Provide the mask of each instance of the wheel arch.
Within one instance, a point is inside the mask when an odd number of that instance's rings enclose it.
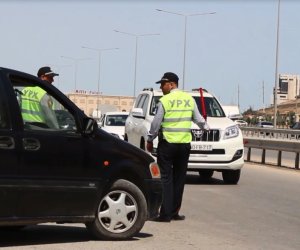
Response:
[[[113,184],[115,182],[118,180],[123,179],[133,183],[134,184],[140,189],[145,197],[146,197],[146,188],[144,183],[145,175],[141,173],[143,171],[137,171],[138,168],[133,166],[123,165],[121,166],[120,166],[114,171],[111,174],[107,179],[106,184],[104,188],[104,192],[110,188]]]

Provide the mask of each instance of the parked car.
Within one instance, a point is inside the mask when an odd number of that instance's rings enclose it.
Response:
[[[107,132],[110,133],[116,137],[120,139],[124,140],[125,130],[125,123],[127,118],[129,114],[129,112],[118,112],[114,111],[116,112],[107,112],[104,114],[103,115],[100,120],[100,127]]]
[[[257,127],[268,128],[274,128],[274,126],[272,122],[264,121],[259,121],[256,125]]]
[[[77,106],[55,87],[31,75],[10,69],[0,68],[0,218],[0,227],[8,227],[12,229],[17,229],[21,226],[48,222],[67,223],[84,223],[90,232],[98,239],[112,239],[120,240],[129,238],[137,234],[143,226],[146,220],[156,217],[162,200],[162,187],[159,168],[153,158],[141,150],[125,142],[98,128],[95,120],[86,116]],[[47,109],[47,113],[42,113],[43,108],[39,106],[39,121],[27,118],[28,109],[24,111],[24,94],[30,87],[34,98],[36,89],[41,93],[47,93],[53,105],[42,107]],[[34,105],[39,105],[37,98]],[[58,124],[52,128],[50,124]]]
[[[222,176],[225,183],[237,184],[239,180],[242,167],[244,163],[244,148],[242,134],[238,126],[230,119],[226,116],[219,102],[213,95],[205,90],[203,93],[207,116],[207,121],[210,127],[210,132],[204,132],[194,123],[192,127],[192,134],[191,151],[188,166],[188,171],[197,171],[202,178],[208,179],[212,177],[214,171],[222,172]],[[163,95],[162,91],[149,88],[140,92],[136,99],[133,107],[126,121],[125,128],[125,140],[134,145],[144,150],[148,132],[156,111],[158,101]],[[199,89],[189,92],[195,99],[201,113],[203,113],[200,103]],[[151,153],[156,158],[158,140],[156,138],[153,143],[154,149]]]
[[[295,122],[290,128],[294,130],[300,130],[300,122]],[[291,138],[293,138],[300,139],[300,134],[293,135],[292,133]]]
[[[291,129],[294,129],[299,130],[300,128],[300,122],[295,122],[291,127]]]
[[[242,120],[234,120],[235,123],[239,126],[248,126],[248,123],[246,121]]]

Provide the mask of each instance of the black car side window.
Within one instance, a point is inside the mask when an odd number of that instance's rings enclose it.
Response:
[[[0,129],[6,129],[10,128],[10,125],[7,112],[7,108],[5,108],[5,104],[3,99],[0,97],[1,98],[0,101]]]
[[[60,103],[52,96],[48,93],[36,83],[23,78],[11,76],[11,80],[21,112],[25,131],[26,130],[36,130],[59,131],[66,130],[77,131],[76,126],[74,118],[70,112]]]

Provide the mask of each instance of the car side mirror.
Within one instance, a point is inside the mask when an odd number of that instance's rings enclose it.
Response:
[[[138,118],[145,118],[144,114],[143,113],[143,109],[141,108],[133,108],[131,111],[132,116]]]
[[[85,135],[89,135],[93,134],[95,130],[98,126],[97,127],[97,123],[93,118],[87,117],[89,118],[84,118],[83,123],[83,132]]]

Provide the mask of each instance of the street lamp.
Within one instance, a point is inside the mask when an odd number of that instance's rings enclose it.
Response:
[[[136,91],[136,83],[137,67],[137,62],[138,46],[138,38],[144,36],[148,36],[161,35],[159,34],[137,34],[129,33],[117,30],[113,30],[116,32],[131,36],[134,36],[135,38],[135,64],[134,77],[134,81],[133,96],[135,99]]]
[[[274,128],[277,128],[277,93],[279,77],[278,76],[278,59],[279,41],[279,34],[280,16],[280,0],[278,0],[278,7],[277,24],[277,29],[276,46],[276,51],[275,76],[275,81],[274,98]]]
[[[77,70],[78,62],[84,60],[88,60],[91,58],[76,58],[64,56],[61,56],[61,58],[68,59],[68,60],[72,60],[74,63],[74,92],[76,91],[77,87]]]
[[[102,49],[94,48],[83,46],[82,47],[82,48],[91,50],[99,52],[98,53],[98,77],[97,94],[97,109],[96,107],[97,113],[97,118],[99,113],[98,111],[99,104],[100,87],[100,80],[101,64],[101,60],[102,52],[104,51],[113,50],[117,50],[120,48],[110,48]]]
[[[216,12],[199,13],[189,14],[185,14],[173,12],[160,9],[155,9],[158,11],[176,15],[183,16],[185,21],[184,26],[184,44],[183,61],[183,89],[184,91],[185,83],[185,72],[186,50],[186,46],[187,28],[187,18],[190,16],[206,15],[215,14]]]
[[[58,73],[57,80],[58,78],[57,84],[57,88],[61,87],[60,86],[60,73],[62,68],[69,67],[73,65],[56,65],[52,64],[50,65],[56,68],[55,72],[56,71]]]

